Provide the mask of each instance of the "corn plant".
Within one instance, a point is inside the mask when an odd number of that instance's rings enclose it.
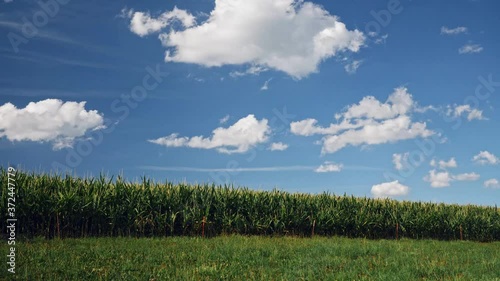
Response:
[[[28,237],[41,236],[48,237],[127,236],[146,236],[201,235],[202,218],[206,217],[205,234],[209,236],[232,233],[248,235],[287,235],[310,236],[315,224],[314,234],[328,236],[337,235],[349,237],[363,237],[375,239],[395,237],[395,225],[398,224],[399,237],[422,239],[440,239],[445,240],[460,239],[461,231],[463,239],[481,241],[500,240],[500,212],[496,207],[466,206],[417,202],[402,202],[386,199],[358,198],[351,196],[342,196],[326,193],[316,195],[299,193],[288,193],[280,190],[258,191],[230,186],[217,186],[213,184],[198,184],[194,185],[154,182],[143,177],[139,182],[129,182],[120,177],[108,178],[104,176],[83,178],[68,175],[27,173],[19,170],[16,176],[17,199],[15,203],[20,235]],[[0,167],[0,219],[6,222],[7,171]],[[2,224],[2,231],[6,234],[6,224]]]

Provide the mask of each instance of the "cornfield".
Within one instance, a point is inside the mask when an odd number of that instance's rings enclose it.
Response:
[[[396,224],[399,237],[422,239],[439,239],[444,240],[461,239],[480,241],[500,241],[500,212],[496,207],[467,206],[414,202],[402,202],[386,199],[358,198],[350,196],[338,196],[326,193],[316,195],[284,192],[279,190],[267,191],[255,191],[244,188],[234,188],[230,186],[174,184],[169,182],[159,183],[144,178],[139,182],[128,182],[119,177],[113,180],[102,176],[95,178],[82,178],[67,176],[28,173],[18,171],[16,175],[16,211],[18,233],[25,237],[43,236],[48,238],[57,237],[120,236],[162,236],[183,235],[200,236],[203,230],[206,236],[234,233],[248,235],[288,235],[309,236],[313,234],[328,236],[364,237],[375,239],[396,237]],[[7,170],[0,169],[1,190],[0,215],[3,222],[7,221]],[[6,234],[6,224],[2,223],[2,232]]]

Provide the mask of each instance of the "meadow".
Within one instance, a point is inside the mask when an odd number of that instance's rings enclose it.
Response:
[[[287,236],[281,237],[247,236],[232,235],[203,239],[199,237],[136,238],[123,238],[37,239],[22,242],[18,244],[18,261],[16,267],[16,275],[8,274],[5,269],[0,271],[0,280],[203,280],[399,280],[500,280],[500,242],[484,243],[464,241],[410,240],[376,240],[333,237],[300,238]],[[7,251],[6,243],[2,243],[0,247],[2,253]]]
[[[349,196],[339,196],[326,193],[320,194],[290,193],[278,190],[262,191],[205,184],[197,185],[152,182],[144,177],[141,182],[127,182],[120,178],[91,177],[83,178],[68,176],[29,173],[18,171],[15,177],[16,185],[16,217],[20,222],[16,229],[19,237],[72,238],[95,237],[123,237],[207,236],[212,237],[224,234],[258,235],[327,236],[340,236],[354,238],[385,239],[405,238],[420,239],[491,241],[500,241],[500,210],[495,207],[449,205],[420,202],[403,202],[386,199],[360,198]],[[3,169],[0,176],[1,183],[0,220],[7,221],[7,173]],[[2,232],[7,233],[6,224],[2,224]]]

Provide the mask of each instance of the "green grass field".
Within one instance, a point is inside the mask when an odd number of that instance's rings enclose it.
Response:
[[[21,280],[399,280],[500,280],[500,242],[484,243],[459,241],[411,240],[376,240],[316,237],[312,238],[242,236],[221,236],[215,238],[205,239],[193,237],[147,238],[94,238],[53,240],[37,239],[31,241],[18,242],[16,272],[15,276],[7,273],[5,264],[0,276],[2,280],[16,279]],[[8,252],[6,243],[1,244],[2,253]]]

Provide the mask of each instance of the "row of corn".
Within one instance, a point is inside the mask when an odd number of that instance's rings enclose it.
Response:
[[[396,224],[399,237],[422,239],[461,239],[481,241],[491,241],[500,240],[500,211],[496,207],[466,206],[416,202],[402,202],[385,199],[359,198],[348,196],[338,196],[327,193],[319,194],[290,193],[278,190],[268,191],[255,191],[243,188],[205,184],[159,183],[144,178],[137,182],[126,182],[122,178],[94,177],[83,178],[68,176],[16,172],[16,204],[17,232],[26,237],[42,236],[49,237],[126,236],[145,236],[200,235],[202,231],[209,236],[234,233],[252,235],[290,235],[309,236],[313,233],[319,235],[337,235],[350,237],[383,238],[396,238]],[[4,223],[7,219],[7,170],[0,169],[1,200],[0,205],[0,218]],[[2,232],[6,234],[6,224],[2,223]]]

